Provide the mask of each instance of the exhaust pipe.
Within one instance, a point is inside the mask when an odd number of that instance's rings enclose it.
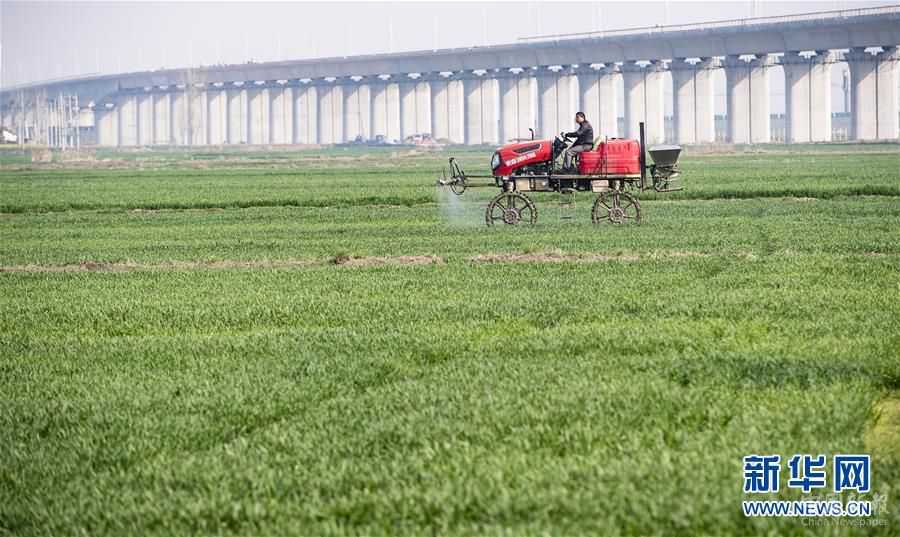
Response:
[[[645,131],[645,123],[640,121],[639,126],[640,161],[640,171],[641,175],[640,184],[640,189],[642,192],[645,188],[646,178],[646,154]]]

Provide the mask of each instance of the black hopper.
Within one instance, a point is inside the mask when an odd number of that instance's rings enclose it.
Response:
[[[653,162],[650,169],[654,190],[661,192],[675,191],[683,189],[678,184],[678,179],[680,176],[680,171],[677,164],[682,148],[677,145],[658,145],[650,147],[648,151]]]

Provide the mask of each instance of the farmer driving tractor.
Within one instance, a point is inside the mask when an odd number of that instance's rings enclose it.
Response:
[[[564,134],[566,138],[576,138],[574,142],[564,153],[564,169],[570,170],[574,168],[574,160],[575,156],[585,151],[589,151],[592,149],[594,140],[593,135],[593,129],[590,123],[587,121],[584,113],[580,111],[575,114],[575,121],[578,125],[578,130]]]

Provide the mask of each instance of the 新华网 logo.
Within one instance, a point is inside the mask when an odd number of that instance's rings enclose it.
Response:
[[[866,517],[872,515],[872,501],[855,499],[844,501],[837,495],[850,490],[858,495],[869,493],[871,489],[871,464],[869,455],[855,454],[835,454],[829,467],[827,455],[795,454],[783,463],[781,455],[762,455],[754,454],[743,457],[743,493],[748,494],[767,494],[778,493],[781,489],[783,467],[787,470],[786,488],[799,490],[803,495],[819,491],[833,492],[834,496],[829,500],[812,499],[808,497],[800,500],[744,500],[743,507],[745,516],[801,516]],[[829,474],[831,485],[829,489]]]

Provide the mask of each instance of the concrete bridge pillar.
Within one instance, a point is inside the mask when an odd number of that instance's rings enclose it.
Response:
[[[647,144],[661,143],[665,138],[664,114],[665,110],[663,75],[666,68],[665,64],[658,59],[643,67],[636,64],[626,64],[622,68],[624,88],[625,124],[625,138],[637,139],[639,135],[639,123],[644,121]]]
[[[293,94],[293,89],[284,83],[279,83],[279,87],[270,88],[270,143],[283,145],[293,143],[294,136],[293,107],[294,103]]]
[[[404,140],[415,132],[417,112],[416,85],[416,81],[407,78],[403,75],[400,76],[404,76],[403,81],[398,84],[400,103],[400,139]]]
[[[402,128],[401,105],[400,83],[388,82],[385,88],[385,132],[387,140],[402,142]]]
[[[421,74],[399,83],[400,121],[401,128],[400,137],[402,141],[415,134],[430,133],[431,127],[431,90],[429,82],[421,79]]]
[[[852,49],[844,54],[850,73],[850,101],[851,119],[850,138],[856,140],[872,140],[877,139],[877,95],[876,84],[878,63],[875,57],[862,47]]]
[[[247,121],[248,127],[247,144],[259,144],[264,143],[263,135],[264,117],[264,110],[268,108],[263,106],[263,98],[262,91],[256,83],[251,81],[247,88]]]
[[[249,128],[248,115],[249,103],[247,90],[242,82],[242,84],[226,91],[227,107],[227,128],[226,135],[228,144],[245,144],[249,143]]]
[[[19,111],[16,115],[18,119],[17,125],[20,127],[16,133],[20,140],[23,140],[29,136],[29,117],[34,115],[29,111],[33,108],[28,108],[29,103],[23,102],[22,105],[24,109]],[[115,137],[112,145],[119,143],[118,124],[119,123],[118,116],[118,111],[113,110],[115,113],[113,117],[117,118],[113,122],[116,124]]]
[[[119,138],[117,146],[138,146],[138,104],[136,95],[128,95],[120,98],[116,107],[118,111],[118,132]]]
[[[473,73],[463,79],[464,96],[465,144],[486,144],[498,142],[498,130],[497,81],[486,74],[480,75]]]
[[[371,118],[372,126],[372,134],[373,138],[380,136],[387,137],[388,110],[387,103],[387,85],[386,77],[379,77],[378,81],[375,81],[370,85],[372,114]]]
[[[781,60],[785,75],[785,103],[786,125],[785,141],[789,143],[800,143],[814,141],[831,141],[831,54],[827,51],[819,51],[816,56],[808,57],[801,56],[798,52],[788,51]]]
[[[621,67],[623,79],[624,130],[623,137],[634,139],[639,136],[639,123],[644,120],[644,101],[645,97],[644,80],[644,69],[638,65],[627,63]]]
[[[372,120],[373,136],[384,136],[387,141],[401,140],[400,93],[399,84],[390,81],[388,75],[379,76],[383,82],[372,85]]]
[[[559,85],[558,83],[559,77],[558,72],[545,67],[539,67],[536,73],[538,112],[538,134],[540,138],[551,138],[560,132],[558,96]]]
[[[194,86],[190,88],[189,99],[189,109],[188,113],[189,123],[189,145],[205,145],[207,141],[208,116],[207,118],[208,102],[207,91],[203,88]]]
[[[883,52],[873,55],[860,48],[851,49],[844,57],[849,64],[851,96],[851,138],[857,140],[889,140],[898,138],[898,69],[897,65],[900,60],[900,52],[896,46],[885,47]]]
[[[595,138],[602,136],[610,138],[618,136],[618,112],[615,83],[615,77],[619,76],[619,71],[615,65],[611,65],[597,69],[585,69],[578,73],[579,99],[579,109],[585,113],[587,118],[594,127]]]
[[[295,126],[294,127],[294,143],[303,144],[318,144],[318,101],[318,87],[307,82],[296,88],[293,93],[294,101],[293,109]]]
[[[712,74],[718,64],[717,60],[710,58],[702,59],[698,62],[687,62],[684,58],[674,60],[670,66],[673,85],[673,115],[675,142],[680,144],[715,143],[714,92]]]
[[[416,88],[416,127],[417,133],[426,133],[431,134],[431,85],[429,80],[419,79]]]
[[[101,103],[95,110],[98,138],[98,145],[114,147],[119,146],[119,112],[118,107],[108,108]]]
[[[432,135],[436,140],[441,139],[449,139],[449,129],[448,90],[449,82],[446,74],[437,74],[431,82],[431,110],[432,114],[431,121],[431,131]]]
[[[538,122],[539,131],[542,138],[551,138],[559,133],[574,130],[574,116],[579,100],[577,78],[569,69],[539,68],[536,74],[537,82]]]
[[[267,109],[268,113],[267,129],[266,144],[283,144],[284,125],[282,121],[284,110],[284,102],[282,98],[282,92],[283,88],[278,86],[273,86],[266,89],[264,94],[266,99],[264,105]]]
[[[750,109],[751,105],[750,92],[750,68],[747,61],[737,56],[729,56],[725,58],[724,66],[726,78],[726,91],[727,141],[734,143],[750,143]]]
[[[359,100],[359,86],[354,79],[353,83],[349,83],[343,87],[343,131],[345,136],[348,141],[352,141],[362,135]]]
[[[528,139],[532,135],[528,128],[533,128],[537,134],[536,109],[536,81],[534,77],[530,76],[529,71],[521,68],[513,68],[514,72],[504,73],[497,78],[498,88],[500,96],[500,127],[499,140],[501,144],[516,139]]]
[[[500,98],[500,107],[499,111],[500,121],[500,131],[499,135],[501,144],[506,143],[518,137],[518,104],[517,77],[509,72],[504,72],[497,76],[498,91]]]
[[[255,145],[265,145],[271,143],[271,90],[267,87],[260,85],[254,85],[257,87],[251,87],[247,93],[249,103],[248,108],[249,138],[248,143]]]
[[[138,96],[137,102],[138,118],[138,123],[137,144],[144,146],[153,144],[153,132],[154,110],[153,103],[155,95],[149,92]]]
[[[884,51],[878,55],[878,82],[877,86],[878,128],[879,139],[892,140],[900,137],[900,118],[898,118],[898,112],[900,105],[900,95],[898,95],[898,82],[900,75],[900,47],[896,46],[884,47]]]
[[[481,81],[474,73],[467,73],[468,76],[462,80],[464,91],[464,135],[465,143],[470,145],[483,143],[482,132],[482,104]]]
[[[228,96],[225,90],[219,86],[211,90],[208,94],[208,105],[207,112],[208,124],[207,128],[208,136],[208,143],[211,145],[222,145],[228,143],[228,110]]]
[[[727,56],[725,62],[727,111],[728,120],[728,140],[733,143],[767,143],[771,140],[770,128],[769,70],[773,62],[771,57],[767,54],[747,62],[737,56]]]
[[[834,54],[827,50],[816,51],[816,56],[811,58],[810,75],[810,139],[814,142],[824,142],[832,140],[832,64],[834,60]]]
[[[357,94],[358,105],[360,110],[360,127],[362,136],[367,140],[371,140],[374,138],[373,121],[374,112],[373,105],[373,79],[370,77],[363,79]]]
[[[318,109],[319,143],[326,144],[342,143],[344,139],[343,132],[343,87],[334,81],[324,83],[318,86]]]
[[[453,143],[461,144],[465,142],[464,113],[464,94],[462,81],[456,78],[452,74],[446,73],[431,81],[431,91],[432,101],[431,105],[432,119],[431,123],[432,135],[437,140],[448,140]]]
[[[168,145],[171,143],[170,117],[171,105],[171,94],[167,90],[165,93],[157,95],[153,102],[153,112],[154,116],[153,129],[153,143]]]
[[[355,78],[354,83],[344,86],[344,131],[346,140],[352,141],[359,137],[365,140],[372,139],[371,126],[372,113],[370,84],[363,83],[363,78]]]
[[[22,101],[22,96],[21,94],[17,96],[12,113],[13,117],[13,123],[16,127],[16,134],[20,141],[26,139],[26,127],[24,106],[26,105]],[[95,121],[97,125],[98,132],[98,136],[103,134],[99,131],[100,127],[100,116],[106,112],[100,105],[95,108]]]
[[[187,131],[188,126],[186,122],[187,116],[187,95],[184,87],[179,87],[170,94],[170,101],[171,107],[170,111],[172,139],[174,145],[187,145],[189,139],[187,135]]]

